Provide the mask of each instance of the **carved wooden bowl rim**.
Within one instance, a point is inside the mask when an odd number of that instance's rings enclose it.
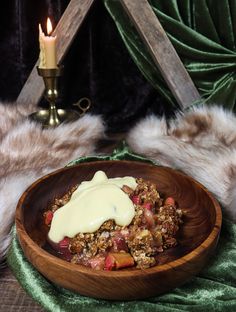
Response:
[[[44,176],[33,183],[29,187],[22,195],[18,203],[16,210],[16,228],[21,240],[22,238],[28,246],[30,245],[32,250],[38,255],[40,252],[40,257],[45,258],[45,260],[52,264],[58,263],[56,265],[62,268],[62,269],[76,271],[83,273],[93,274],[95,276],[102,276],[125,277],[145,274],[143,275],[166,271],[170,269],[176,269],[199,255],[216,240],[221,228],[222,216],[221,208],[218,202],[204,186],[192,178],[177,170],[161,166],[158,167],[167,169],[169,172],[173,171],[188,178],[190,180],[196,184],[206,192],[214,205],[216,215],[214,227],[213,227],[211,232],[201,244],[185,255],[177,259],[164,264],[162,264],[143,270],[137,269],[114,271],[98,271],[85,267],[86,266],[70,263],[65,261],[52,255],[36,244],[27,233],[22,221],[21,208],[29,192],[37,185],[45,180],[52,175],[54,175],[64,171],[72,167],[67,167],[56,170]],[[122,160],[112,160],[110,161],[104,161],[108,163],[119,162],[129,163],[128,162],[141,164],[141,162]],[[101,161],[93,161],[95,162],[83,163],[73,166],[74,167],[78,167],[82,165],[90,164],[90,166]],[[145,163],[146,166],[155,166],[151,164]]]

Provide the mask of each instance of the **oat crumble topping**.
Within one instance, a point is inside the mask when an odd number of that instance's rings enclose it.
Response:
[[[132,221],[128,226],[122,227],[117,225],[113,220],[109,220],[103,223],[101,227],[94,233],[78,233],[75,237],[71,238],[65,237],[58,245],[57,251],[65,258],[73,263],[80,264],[90,267],[97,270],[115,270],[133,266],[142,269],[148,268],[158,264],[157,255],[167,249],[177,245],[176,235],[180,226],[183,222],[183,212],[173,198],[161,196],[155,184],[138,177],[136,180],[137,184],[135,191],[126,185],[122,186],[122,190],[129,196],[133,203],[135,208],[135,215]],[[53,203],[44,214],[44,221],[49,227],[55,211],[64,205],[70,200],[72,193],[76,190],[77,186],[75,186],[60,199],[55,199]]]

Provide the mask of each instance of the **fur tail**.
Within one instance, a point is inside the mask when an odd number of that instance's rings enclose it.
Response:
[[[24,172],[23,174],[19,174],[17,177],[13,175],[1,180],[0,187],[1,191],[0,202],[1,211],[0,226],[0,269],[3,265],[3,261],[5,257],[11,242],[11,230],[15,215],[15,208],[18,200],[23,192],[26,188],[28,186],[32,183],[37,176],[34,172],[27,172],[29,173]]]
[[[64,166],[70,161],[82,156],[87,156],[94,153],[97,141],[104,137],[105,128],[102,119],[98,116],[86,115],[75,122],[63,124],[55,128],[42,130],[40,126],[24,118],[17,121],[18,115],[14,116],[9,113],[9,117],[2,132],[2,138],[0,146],[0,154],[1,158],[0,171],[0,265],[5,257],[11,241],[11,229],[14,219],[15,209],[20,196],[24,191],[33,181],[51,171]],[[0,111],[5,109],[0,106]]]
[[[139,122],[129,133],[127,137],[127,141],[133,151],[146,156],[162,165],[172,167],[181,170],[194,178],[210,190],[222,204],[228,217],[236,221],[236,118],[233,114],[218,107],[212,107],[210,108],[199,108],[185,114],[180,114],[167,125],[167,121],[163,118],[158,118],[154,116],[150,116]]]

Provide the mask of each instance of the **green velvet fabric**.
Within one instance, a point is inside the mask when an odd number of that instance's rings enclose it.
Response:
[[[205,103],[211,104],[212,103],[222,105],[229,109],[236,110],[235,99],[236,101],[236,44],[235,40],[236,34],[236,0],[149,0],[150,5],[158,18],[199,91],[203,98]],[[120,1],[112,0],[103,0],[108,11],[114,20],[121,36],[131,56],[143,74],[149,81],[161,94],[165,96],[169,103],[174,107],[178,106],[151,57],[135,29],[132,25],[123,8]]]
[[[83,296],[59,287],[45,279],[26,259],[18,242],[16,235],[15,229],[13,229],[13,241],[7,259],[9,266],[23,288],[40,304],[48,311],[54,312],[59,311],[74,312],[72,311],[88,312],[92,311],[103,312],[109,311],[130,312],[147,312],[158,311],[162,312],[189,311],[236,311],[236,225],[224,219],[220,238],[215,254],[201,273],[183,286],[163,295],[145,300],[124,302],[120,301],[112,301],[100,300]],[[86,157],[73,161],[70,165],[81,163],[87,161],[116,159],[115,160],[123,159],[143,161],[150,161],[142,157],[133,154],[126,148],[115,150],[112,156]]]

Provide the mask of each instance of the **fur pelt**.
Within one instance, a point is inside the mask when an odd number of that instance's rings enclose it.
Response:
[[[149,158],[163,165],[178,169],[193,177],[211,191],[222,205],[225,216],[236,222],[236,116],[232,113],[220,107],[213,106],[207,107],[194,108],[190,111],[178,114],[175,119],[168,121],[164,118],[158,118],[152,115],[140,121],[128,134],[127,141],[132,150]]]
[[[10,231],[14,220],[14,215],[17,202],[20,196],[27,187],[36,179],[56,169],[66,165],[70,161],[78,157],[94,154],[96,141],[104,136],[104,127],[102,119],[98,116],[86,115],[75,122],[64,124],[52,129],[42,129],[40,125],[34,122],[25,117],[34,110],[34,107],[25,108],[24,106],[13,104],[9,105],[0,103],[0,263],[4,262],[3,261],[11,241]]]

